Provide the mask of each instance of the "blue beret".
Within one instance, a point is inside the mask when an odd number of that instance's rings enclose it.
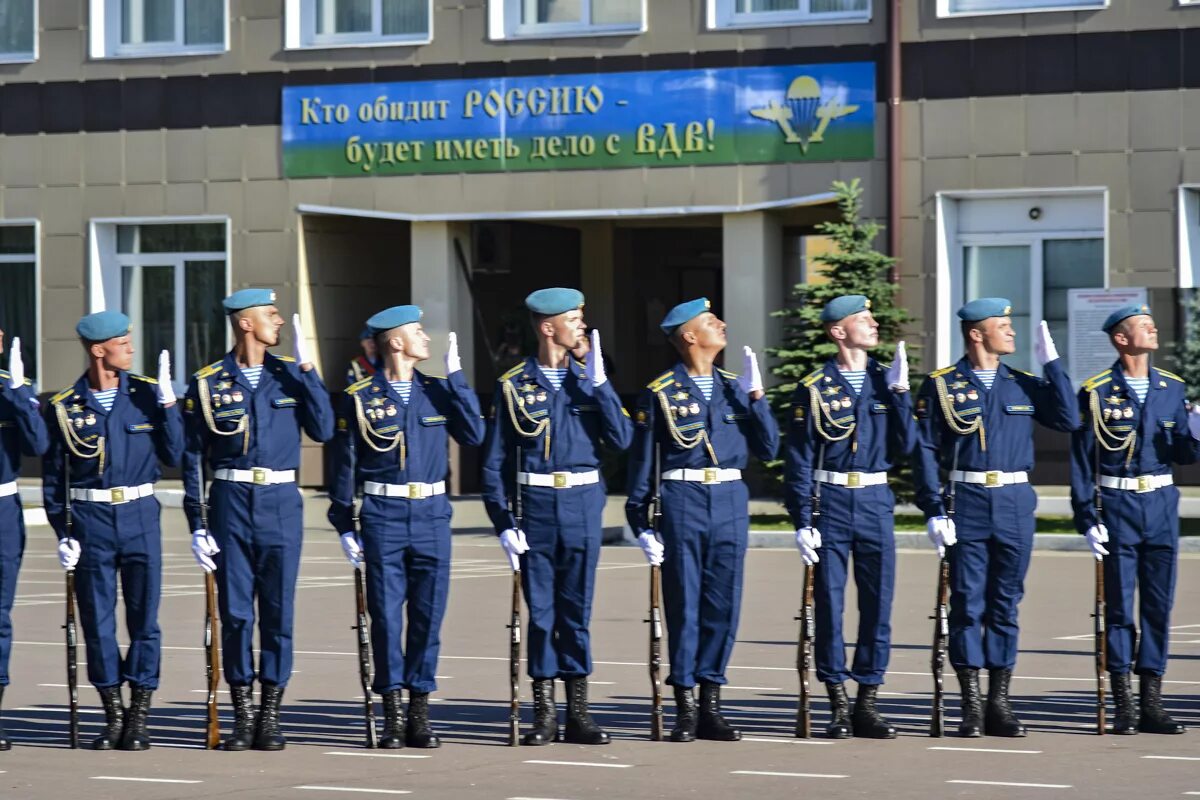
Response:
[[[1148,315],[1152,312],[1147,304],[1131,305],[1121,307],[1110,314],[1103,324],[1102,329],[1104,333],[1110,333],[1115,326],[1124,320],[1130,317],[1140,315]]]
[[[362,340],[373,338],[375,334],[373,330],[369,327],[365,327],[360,333],[359,339]]]
[[[679,327],[703,313],[711,310],[711,302],[706,298],[698,298],[680,304],[671,309],[661,322],[660,327],[667,336],[671,335]]]
[[[871,301],[863,295],[844,295],[833,299],[826,304],[822,310],[820,317],[821,323],[837,322],[853,314],[871,309]]]
[[[371,336],[408,324],[417,322],[421,319],[422,313],[421,309],[415,305],[402,305],[389,308],[377,313],[368,319],[366,324]]]
[[[122,313],[114,311],[103,311],[84,316],[77,324],[76,331],[80,338],[89,342],[102,342],[114,338],[126,335],[131,329],[131,322],[128,316]]]
[[[1012,302],[1006,298],[991,297],[977,299],[967,303],[958,310],[957,315],[962,321],[971,322],[978,322],[993,317],[1009,316],[1012,312]]]
[[[547,288],[535,291],[526,297],[525,304],[529,311],[546,316],[551,316],[582,308],[584,304],[584,295],[579,290],[568,288]]]
[[[257,288],[248,288],[237,291],[223,300],[222,305],[227,313],[232,313],[254,307],[272,305],[277,301],[273,290]]]

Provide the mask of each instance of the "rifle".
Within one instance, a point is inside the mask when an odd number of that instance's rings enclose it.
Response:
[[[372,667],[364,576],[366,567],[364,554],[364,563],[354,569],[356,615],[355,624],[352,628],[357,634],[357,649],[360,681],[363,695],[363,707],[366,730],[366,739],[365,746],[369,749],[379,748],[379,742],[374,710],[372,690]],[[355,433],[350,431],[351,474],[355,484],[355,492],[351,502],[352,522],[352,529],[357,536],[360,529],[360,502],[359,493],[360,487],[357,480],[356,467]]]
[[[1094,625],[1094,654],[1096,678],[1096,735],[1106,735],[1106,708],[1105,704],[1106,682],[1106,613],[1104,563],[1102,556],[1097,555],[1095,561],[1095,584],[1093,617]],[[1095,480],[1094,501],[1097,524],[1102,524],[1103,505],[1100,482],[1100,449],[1098,441],[1095,446]]]
[[[805,565],[804,570],[802,604],[799,615],[794,619],[800,622],[797,650],[797,670],[799,674],[799,700],[795,733],[797,738],[809,738],[811,734],[811,699],[808,680],[815,637],[815,624],[813,600],[815,565]],[[811,500],[812,506],[810,527],[817,527],[821,514],[821,484],[814,478]],[[823,440],[819,449],[817,470],[823,469],[825,443]]]
[[[66,612],[64,625],[66,645],[66,666],[69,696],[69,747],[76,750],[79,745],[79,701],[78,696],[77,629],[75,609],[75,576],[73,568],[66,571],[65,585]],[[64,448],[64,477],[63,481],[65,517],[65,537],[70,541],[73,527],[73,516],[70,489],[70,462],[68,453]]]
[[[509,746],[519,746],[519,716],[520,710],[519,687],[521,628],[521,572],[519,567],[513,570],[511,592],[511,619],[507,626],[510,632],[509,642],[510,646],[509,655],[510,701],[509,722]],[[513,513],[515,526],[518,531],[522,530],[523,520],[523,510],[522,493],[517,475],[521,460],[521,449],[518,444],[515,452],[514,471]]]
[[[650,626],[649,649],[649,674],[652,688],[651,727],[651,741],[662,741],[664,727],[661,673],[662,659],[662,616],[660,595],[661,579],[661,565],[651,565],[650,576],[650,598],[649,617],[646,621]],[[654,456],[655,490],[651,507],[652,530],[656,533],[660,530],[662,511],[660,472],[660,448],[656,443]]]
[[[205,571],[205,607],[204,638],[207,696],[206,749],[217,749],[220,744],[220,727],[218,707],[218,693],[220,678],[218,619],[215,577],[213,573]],[[207,491],[204,468],[205,453],[201,453],[198,495],[201,526],[208,533],[208,516]]]
[[[941,738],[944,734],[945,703],[944,698],[944,665],[948,647],[949,561],[943,554],[939,562],[934,614],[929,618],[935,622],[931,652],[931,669],[934,685],[930,731],[930,737]],[[952,520],[955,514],[956,502],[956,487],[954,481],[949,480],[944,502],[947,517]],[[957,438],[954,445],[953,466],[952,471],[957,469],[959,449],[959,443]]]

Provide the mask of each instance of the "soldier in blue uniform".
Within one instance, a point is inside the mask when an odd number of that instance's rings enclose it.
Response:
[[[428,694],[435,690],[441,626],[447,602],[451,556],[451,506],[446,495],[449,435],[464,446],[480,446],[486,432],[477,397],[463,375],[455,333],[451,333],[444,378],[426,375],[415,367],[429,357],[429,338],[420,324],[421,309],[409,304],[382,311],[367,320],[384,356],[381,370],[347,388],[338,408],[337,433],[332,443],[333,479],[329,520],[339,533],[346,557],[358,569],[365,563],[375,669],[373,689],[382,696],[386,720],[381,748],[437,748],[441,743],[429,724]],[[361,536],[354,528],[353,505],[359,486],[365,496],[361,511]],[[409,689],[408,719],[402,714],[402,688]],[[407,647],[403,640],[407,610]]]
[[[363,329],[358,338],[362,353],[351,359],[345,374],[345,384],[349,386],[376,374],[381,365],[378,348],[372,331],[369,327]]]
[[[1102,325],[1119,356],[1113,367],[1087,379],[1079,392],[1079,407],[1084,423],[1073,436],[1071,455],[1071,494],[1077,529],[1086,536],[1097,558],[1104,560],[1107,658],[1116,710],[1113,732],[1119,734],[1153,733],[1181,734],[1185,729],[1162,708],[1161,686],[1168,659],[1169,620],[1175,587],[1179,534],[1179,490],[1173,486],[1172,464],[1194,464],[1200,457],[1200,404],[1188,405],[1184,381],[1175,374],[1150,366],[1150,354],[1158,349],[1158,333],[1148,305],[1131,305],[1114,311]],[[1132,697],[1131,670],[1139,675],[1140,705]],[[1098,482],[1103,515],[1094,506]],[[1140,600],[1135,614],[1135,588]]]
[[[958,312],[966,353],[956,364],[932,372],[920,389],[916,411],[920,436],[915,461],[918,504],[927,517],[927,533],[940,553],[947,554],[950,568],[949,654],[963,693],[960,736],[1025,736],[1025,728],[1013,712],[1008,694],[1018,650],[1018,608],[1031,555],[1035,528],[1036,495],[1028,480],[1034,462],[1033,423],[1069,433],[1080,425],[1071,383],[1043,320],[1035,340],[1035,355],[1044,368],[1044,378],[1007,367],[1000,358],[1016,351],[1010,301],[1003,298],[982,298],[967,303]],[[979,669],[990,670],[985,714],[979,680]],[[946,505],[953,498],[954,516],[948,518]]]
[[[12,344],[8,371],[0,370],[0,705],[9,680],[8,667],[13,635],[11,613],[25,542],[24,518],[16,480],[19,474],[21,455],[41,456],[48,447],[47,429],[39,413],[38,401],[31,382],[26,379],[19,337],[15,337]],[[10,750],[11,744],[0,721],[0,751]],[[0,328],[0,354],[4,349],[4,331]]]
[[[105,729],[93,743],[94,750],[145,750],[151,745],[146,724],[160,669],[160,629],[158,623],[162,559],[160,504],[153,496],[155,483],[161,478],[160,462],[175,467],[183,448],[183,426],[172,385],[167,351],[160,353],[158,380],[130,373],[134,352],[127,315],[107,310],[86,316],[75,327],[87,355],[88,369],[75,384],[52,396],[45,415],[51,443],[44,457],[43,496],[46,513],[59,539],[58,554],[64,570],[75,570],[77,597],[87,650],[87,675],[100,694],[106,718]],[[116,607],[119,575],[130,645],[122,659],[117,638]],[[127,681],[132,688],[128,713],[122,708],[121,685]],[[73,526],[66,527],[65,508],[69,492]]]
[[[553,680],[566,682],[568,710],[564,741],[580,744],[608,744],[609,736],[592,719],[588,710],[588,676],[592,670],[589,626],[596,568],[600,554],[605,488],[600,471],[602,448],[620,452],[630,446],[632,423],[604,371],[599,336],[595,331],[585,364],[571,359],[570,353],[585,335],[582,292],[567,287],[536,290],[525,299],[538,341],[538,356],[527,358],[500,377],[493,397],[492,420],[487,431],[482,474],[484,503],[513,569],[520,569],[529,618],[527,633],[528,672],[533,681],[534,726],[521,740],[528,746],[552,743],[558,732]],[[514,490],[522,493],[524,521],[519,529],[509,506]]]
[[[785,497],[803,560],[809,566],[821,563],[814,576],[816,636],[815,653],[817,678],[826,684],[831,704],[830,738],[895,738],[896,730],[878,713],[875,700],[889,661],[891,633],[890,619],[895,579],[894,496],[888,484],[888,471],[912,450],[916,440],[904,343],[898,343],[894,363],[886,369],[867,354],[879,344],[879,325],[872,316],[868,297],[848,294],[829,301],[820,314],[826,333],[838,348],[838,355],[803,379],[793,395],[790,428],[786,446]],[[859,624],[853,667],[847,670],[842,625],[845,590],[851,553],[858,596]],[[851,678],[860,685],[852,715],[844,683]],[[814,520],[813,497],[819,491],[820,517]]]
[[[708,299],[701,298],[675,306],[660,324],[679,354],[680,361],[649,384],[640,397],[635,416],[635,432],[629,465],[627,520],[651,564],[662,564],[663,593],[669,639],[670,683],[673,687],[677,713],[671,741],[684,742],[699,738],[723,741],[737,741],[742,735],[725,721],[720,711],[720,686],[726,683],[725,672],[735,640],[740,608],[744,559],[748,543],[748,490],[740,477],[751,453],[765,462],[776,455],[779,433],[763,390],[757,360],[750,348],[744,348],[744,371],[740,377],[714,365],[726,345],[726,324],[713,313]],[[661,542],[650,530],[649,511],[657,478],[652,473],[660,463],[662,509]],[[700,684],[699,718],[692,688]]]
[[[298,314],[293,316],[296,358],[275,356],[266,349],[277,344],[283,321],[275,304],[274,291],[244,288],[222,301],[234,333],[235,348],[222,359],[194,373],[185,401],[186,446],[183,459],[186,515],[192,532],[192,551],[203,570],[215,571],[219,595],[223,665],[235,713],[234,733],[224,741],[225,750],[281,750],[287,745],[279,726],[279,705],[292,670],[294,598],[302,542],[302,499],[295,480],[300,461],[301,430],[318,443],[333,437],[333,412],[327,392],[309,356]],[[202,481],[211,477],[209,526],[206,530],[201,517]],[[261,650],[257,673],[252,656],[256,598]],[[261,706],[255,722],[252,683],[257,676],[261,684]]]

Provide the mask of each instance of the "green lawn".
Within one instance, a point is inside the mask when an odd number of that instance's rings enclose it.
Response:
[[[1064,515],[1040,515],[1037,519],[1037,533],[1045,533],[1077,535],[1072,518]],[[789,531],[793,529],[789,517],[782,514],[751,514],[751,530],[782,531]],[[895,530],[905,532],[921,532],[925,531],[924,518],[917,514],[897,514],[895,520]],[[1200,519],[1192,518],[1180,519],[1181,527],[1181,535],[1200,535]]]

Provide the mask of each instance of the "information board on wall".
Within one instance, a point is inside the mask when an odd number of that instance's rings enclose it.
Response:
[[[1110,367],[1117,357],[1107,334],[1101,330],[1103,323],[1112,312],[1126,305],[1147,303],[1147,290],[1143,288],[1120,288],[1116,289],[1068,289],[1068,329],[1070,360],[1067,371],[1077,386],[1084,380]]]

